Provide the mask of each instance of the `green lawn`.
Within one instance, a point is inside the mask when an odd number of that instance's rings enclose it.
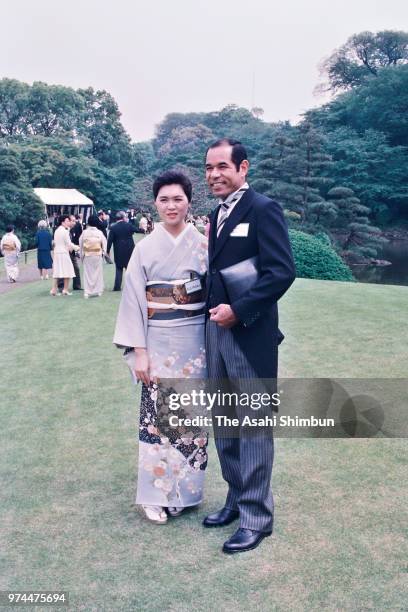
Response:
[[[107,291],[101,299],[84,300],[79,292],[68,298],[50,298],[48,284],[38,282],[0,296],[1,344],[1,458],[0,589],[64,589],[70,591],[70,610],[102,611],[161,610],[165,611],[216,610],[406,610],[406,540],[406,441],[396,439],[328,440],[277,440],[273,483],[276,508],[276,531],[257,551],[231,557],[221,554],[221,544],[235,529],[205,530],[200,525],[205,513],[223,505],[225,490],[214,449],[211,445],[205,504],[160,527],[147,523],[133,503],[137,452],[137,393],[111,339],[120,294]],[[281,304],[281,326],[287,336],[281,351],[281,374],[288,376],[333,376],[406,377],[408,372],[408,327],[406,323],[408,288],[318,281],[298,280]],[[106,267],[108,288],[112,287],[113,266]]]

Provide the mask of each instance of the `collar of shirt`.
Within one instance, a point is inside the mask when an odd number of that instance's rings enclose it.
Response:
[[[249,185],[246,181],[239,189],[234,192],[230,194],[229,194],[225,200],[219,200],[219,204],[227,203],[228,205],[235,198],[240,191],[241,191],[236,200],[231,204],[226,212],[226,216],[229,216],[236,205],[249,187]]]

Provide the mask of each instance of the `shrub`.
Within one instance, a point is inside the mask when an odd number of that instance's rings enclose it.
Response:
[[[348,281],[354,281],[351,271],[332,247],[328,241],[319,236],[314,236],[298,230],[290,229],[289,234],[294,256],[296,266],[297,276],[303,278]]]

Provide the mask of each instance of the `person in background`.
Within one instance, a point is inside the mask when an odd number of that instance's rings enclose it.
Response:
[[[53,286],[49,295],[57,296],[58,279],[63,279],[63,286],[62,295],[72,295],[68,291],[69,279],[75,277],[75,271],[70,256],[70,251],[75,250],[79,250],[80,247],[71,242],[69,231],[71,228],[70,214],[62,214],[59,219],[60,223],[54,234],[54,249],[53,272]]]
[[[73,244],[79,246],[79,240],[81,235],[83,231],[82,225],[80,221],[79,215],[70,215],[70,222],[71,226],[70,233],[70,237]],[[75,273],[75,277],[73,279],[73,290],[82,290],[79,263],[79,255],[76,251],[72,250],[70,253],[70,257],[72,262]]]
[[[128,213],[128,217],[129,221],[132,225],[136,225],[136,216],[137,218],[136,212],[134,208],[131,208]]]
[[[51,255],[52,245],[52,236],[50,232],[47,228],[47,222],[41,219],[38,223],[38,230],[36,234],[37,260],[38,267],[40,274],[42,280],[50,278],[48,271],[52,269],[53,264]]]
[[[139,221],[139,228],[140,232],[146,234],[148,229],[148,220],[146,216],[142,213],[142,215]]]
[[[153,231],[154,227],[154,223],[150,213],[146,215],[147,221],[147,233],[149,234]]]
[[[102,232],[105,237],[106,238],[107,238],[107,234],[108,224],[109,217],[105,211],[101,209],[101,210],[98,211],[98,223],[96,227]],[[88,222],[89,224],[89,219]]]
[[[101,296],[104,289],[103,266],[103,256],[106,251],[107,243],[105,236],[98,228],[99,218],[95,215],[91,215],[88,220],[88,226],[82,234],[79,240],[80,254],[83,265],[84,293],[84,298],[88,298],[91,295]]]
[[[208,216],[207,216],[205,217],[204,218],[204,234],[207,238],[207,239],[209,238],[210,230],[210,221]]]
[[[116,271],[113,291],[120,291],[121,289],[123,274],[123,269],[127,268],[131,256],[134,248],[133,233],[137,232],[137,228],[127,222],[127,214],[123,211],[119,211],[117,214],[118,221],[114,224],[111,227],[107,244],[107,255],[109,256],[110,250],[113,244]]]
[[[8,225],[6,228],[6,233],[1,240],[0,245],[0,250],[4,257],[6,273],[7,274],[8,282],[15,283],[19,275],[18,261],[18,257],[21,250],[21,243],[15,234],[13,225]]]

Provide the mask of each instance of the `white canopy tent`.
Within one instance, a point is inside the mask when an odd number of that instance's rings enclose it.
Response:
[[[63,189],[41,188],[33,188],[36,194],[44,204],[44,212],[48,222],[51,226],[54,225],[54,218],[64,213],[73,214],[82,214],[85,223],[94,210],[94,206],[93,201],[76,189]]]

